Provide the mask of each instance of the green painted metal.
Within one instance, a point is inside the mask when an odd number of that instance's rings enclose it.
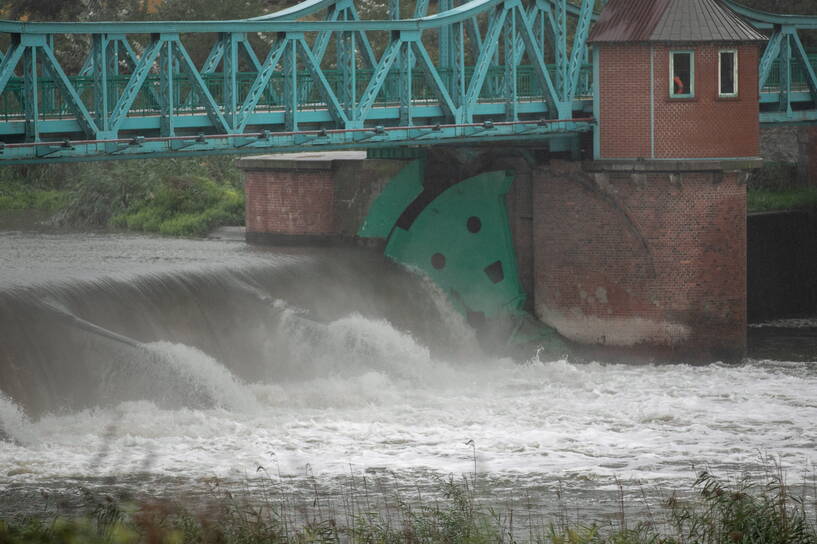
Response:
[[[488,343],[502,342],[508,347],[537,344],[558,357],[568,351],[555,330],[546,327],[523,309],[527,296],[518,277],[517,262],[504,198],[513,182],[514,173],[505,171],[489,172],[460,182],[428,201],[423,188],[425,160],[422,148],[386,149],[369,153],[370,158],[413,159],[389,181],[371,205],[366,218],[357,235],[363,238],[386,240],[385,255],[397,262],[424,273],[445,292],[455,309],[474,321],[479,330],[488,334]],[[494,324],[493,330],[478,326],[483,319]]]
[[[770,37],[760,61],[759,72],[759,86],[761,93],[761,110],[760,117],[762,123],[796,123],[813,117],[812,113],[817,109],[817,78],[815,74],[816,59],[805,52],[799,32],[817,30],[817,15],[781,15],[748,8],[731,0],[725,0],[726,4],[757,28],[769,32]]]
[[[428,1],[417,2],[413,19],[398,20],[399,1],[391,1],[392,21],[361,21],[352,0],[308,0],[281,12],[244,21],[77,24],[0,22],[0,32],[11,33],[11,46],[0,64],[0,162],[125,158],[155,154],[243,152],[265,149],[306,149],[316,146],[432,145],[444,141],[505,140],[514,137],[531,141],[560,137],[572,130],[588,130],[593,120],[572,120],[590,111],[590,66],[582,65],[584,86],[576,100],[560,95],[550,80],[559,67],[548,63],[544,35],[536,36],[531,29],[552,0],[538,0],[526,9],[520,0],[472,0],[457,6],[457,0],[442,0],[438,12],[428,16]],[[53,48],[54,34],[90,34],[92,44],[85,65],[75,74],[66,74]],[[183,43],[187,33],[213,33],[217,39],[201,67],[194,65]],[[275,35],[264,62],[260,62],[246,35],[256,31]],[[429,29],[445,37],[439,56],[431,57],[426,44]],[[384,48],[376,51],[369,38],[379,33],[387,37]],[[329,63],[323,56],[334,38],[338,57]],[[503,120],[527,122],[492,131],[492,123]],[[484,13],[493,21],[484,33],[476,19]],[[566,13],[578,17],[585,16],[578,8],[568,7]],[[251,71],[239,71],[242,55]],[[20,145],[43,140],[44,147]],[[566,121],[558,124],[540,123],[542,119]],[[314,16],[324,10],[323,21]],[[471,56],[476,66],[465,64]]]
[[[448,294],[454,305],[464,312],[479,312],[489,319],[520,311],[524,304],[526,297],[518,278],[516,261],[504,199],[514,177],[511,173],[501,171],[481,174],[450,187],[423,209],[408,229],[396,227],[389,238],[385,253],[392,259],[423,271]]]
[[[406,209],[423,191],[422,181],[423,177],[423,160],[413,160],[399,172],[395,177],[390,180],[372,204],[365,220],[358,231],[357,235],[363,238],[388,239],[398,220]]]
[[[592,128],[593,73],[587,61],[586,39],[594,17],[595,1],[539,0],[440,0],[437,12],[429,15],[427,0],[417,2],[412,19],[399,19],[399,0],[389,0],[391,20],[361,21],[353,0],[307,0],[280,12],[247,20],[221,21],[94,23],[36,23],[0,21],[0,33],[8,34],[10,46],[0,60],[0,162],[125,158],[154,154],[246,152],[271,149],[302,150],[317,147],[428,145],[455,141],[554,140],[554,150],[576,141],[574,133]],[[752,23],[773,32],[760,66],[762,122],[804,122],[817,107],[816,61],[805,50],[797,32],[817,26],[817,17],[781,16],[739,8]],[[90,37],[86,63],[74,73],[66,72],[53,45],[56,36],[82,34]],[[184,45],[187,34],[213,34],[213,46],[201,67],[193,63]],[[247,35],[259,31],[269,46],[261,63]],[[496,122],[527,122],[494,130]],[[336,58],[324,58],[334,40]]]

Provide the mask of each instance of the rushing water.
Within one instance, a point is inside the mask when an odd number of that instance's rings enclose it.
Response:
[[[313,474],[326,486],[348,474],[391,474],[405,484],[425,486],[439,475],[473,473],[505,492],[552,490],[562,484],[588,500],[614,491],[622,480],[665,490],[688,486],[696,468],[707,466],[720,473],[761,467],[764,455],[771,455],[796,478],[817,459],[817,364],[751,359],[740,365],[617,365],[540,360],[534,353],[526,363],[483,354],[473,333],[429,284],[373,255],[357,250],[276,251],[250,248],[241,243],[158,239],[131,236],[6,233],[0,239],[0,436],[0,515],[36,508],[41,492],[68,494],[79,486],[124,486],[147,493],[200,492],[212,476],[249,486],[273,474],[296,484]]]

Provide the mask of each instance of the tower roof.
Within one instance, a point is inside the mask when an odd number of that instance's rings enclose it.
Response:
[[[589,37],[589,42],[760,42],[768,39],[718,0],[609,0]]]

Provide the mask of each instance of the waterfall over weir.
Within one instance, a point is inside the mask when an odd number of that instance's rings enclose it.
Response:
[[[427,281],[369,252],[349,249],[276,251],[247,248],[244,244],[121,236],[1,234],[0,254],[9,257],[0,270],[0,516],[35,507],[41,490],[57,495],[75,494],[78,487],[103,487],[113,482],[150,493],[204,488],[211,477],[249,483],[263,476],[260,466],[296,485],[315,474],[327,486],[352,473],[396,475],[406,486],[433,486],[435,477],[479,471],[481,483],[509,493],[533,492],[547,502],[561,486],[591,501],[617,492],[621,480],[637,494],[644,482],[659,490],[687,488],[697,466],[719,472],[762,469],[761,455],[774,455],[795,480],[815,461],[817,364],[750,360],[735,366],[577,364],[563,360],[514,361],[481,352],[475,334]]]
[[[376,331],[364,331],[356,338],[355,321],[368,322],[370,327],[383,320],[406,333],[404,342],[413,342],[412,336],[442,350],[463,342],[464,325],[449,327],[440,314],[447,311],[441,297],[418,278],[373,254],[356,250],[334,250],[320,253],[283,254],[197,271],[169,271],[119,277],[61,281],[0,292],[0,389],[33,415],[54,411],[77,410],[132,400],[149,400],[164,408],[199,407],[247,408],[248,398],[237,390],[239,383],[279,383],[321,375],[363,371],[360,360],[344,360],[341,353],[344,347],[377,368],[383,336]]]

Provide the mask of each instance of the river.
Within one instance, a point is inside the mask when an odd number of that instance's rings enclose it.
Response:
[[[241,242],[172,239],[110,234],[3,232],[0,243],[0,436],[0,516],[78,507],[83,487],[134,496],[207,496],[216,481],[252,495],[271,483],[310,496],[315,485],[328,497],[361,478],[409,489],[433,489],[436,478],[476,474],[481,487],[498,501],[525,498],[555,509],[556,496],[578,507],[615,510],[617,493],[662,495],[688,486],[702,467],[723,475],[768,468],[769,456],[795,481],[802,480],[817,459],[817,351],[811,320],[754,328],[754,349],[765,358],[750,358],[737,365],[631,365],[542,360],[533,352],[527,362],[483,354],[471,330],[429,283],[367,251],[353,249],[279,250],[250,247]],[[771,330],[800,331],[795,358]]]

